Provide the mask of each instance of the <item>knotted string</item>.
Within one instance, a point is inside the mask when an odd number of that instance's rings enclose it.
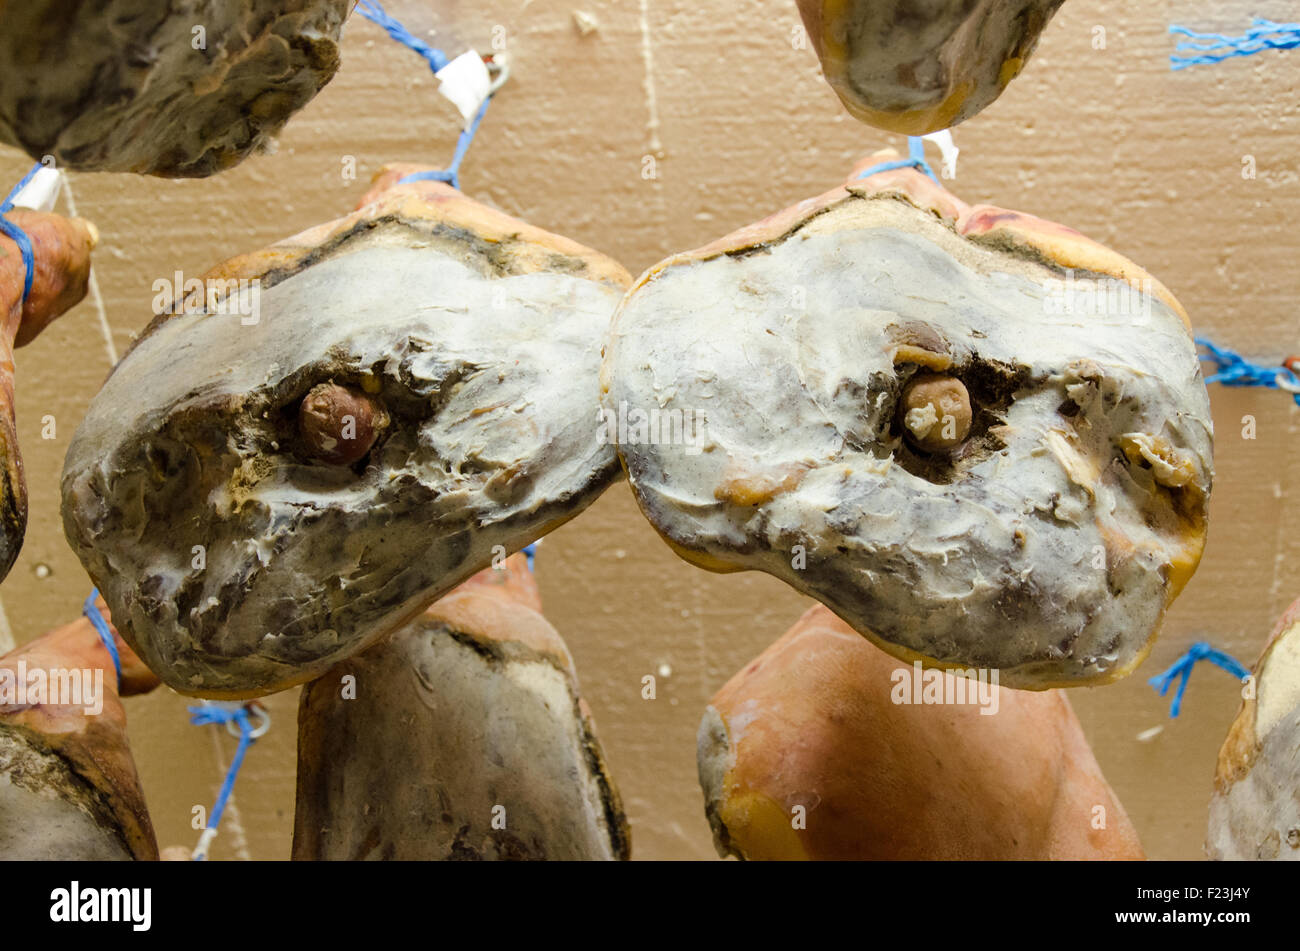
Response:
[[[1294,400],[1300,406],[1300,377],[1289,365],[1271,366],[1255,364],[1228,348],[1219,346],[1205,338],[1197,337],[1195,343],[1209,351],[1209,355],[1200,355],[1201,360],[1214,363],[1216,368],[1213,374],[1205,378],[1206,384],[1216,383],[1234,387],[1260,387],[1284,390],[1292,394]]]
[[[536,551],[541,542],[541,538],[539,540],[524,547],[521,551],[526,556],[527,566],[530,572],[535,570],[535,561]]]
[[[122,667],[118,649],[110,626],[98,608],[96,602],[99,596],[98,588],[92,588],[92,591],[83,604],[83,613],[89,620],[96,631],[101,641],[112,659],[117,678],[118,689],[120,693],[122,680]]]
[[[449,61],[445,54],[416,37],[400,22],[386,13],[376,0],[360,0],[356,9],[365,17],[380,26],[395,40],[406,46],[424,58],[435,74],[448,65]],[[425,180],[443,181],[460,190],[459,170],[493,95],[489,93],[470,123],[463,129],[459,135],[453,159],[446,169],[414,173],[399,180],[399,184]]]
[[[23,189],[44,166],[38,162],[10,192],[0,205],[0,233],[4,233],[18,246],[25,269],[24,289],[21,301],[25,302],[30,294],[34,280],[35,263],[33,247],[29,236],[16,224],[3,216],[14,208],[13,203]]]
[[[920,137],[908,137],[909,156],[907,159],[893,160],[881,163],[869,168],[856,177],[860,180],[881,172],[905,168],[916,168],[922,171],[938,184],[939,179],[924,158],[924,140]]]
[[[1179,714],[1183,697],[1193,668],[1198,661],[1207,660],[1243,681],[1250,676],[1250,671],[1229,655],[1214,648],[1207,642],[1195,642],[1168,670],[1148,681],[1162,696],[1166,695],[1174,679],[1179,677],[1179,682],[1175,692],[1170,711],[1171,718],[1176,718]]]
[[[270,724],[269,714],[259,710],[263,721],[255,730],[250,722],[246,704],[221,704],[205,701],[202,706],[188,707],[192,725],[203,725],[220,723],[228,725],[234,723],[239,731],[239,742],[205,828],[191,858],[196,861],[206,861],[211,843],[216,835],[246,753],[254,741],[266,732]]]
[[[1212,33],[1199,33],[1177,25],[1170,25],[1169,33],[1185,36],[1199,42],[1180,41],[1176,47],[1179,52],[1195,55],[1171,54],[1170,59],[1173,71],[1197,65],[1214,64],[1231,58],[1249,56],[1268,49],[1286,50],[1300,47],[1300,23],[1283,24],[1257,18],[1243,36],[1229,36]]]

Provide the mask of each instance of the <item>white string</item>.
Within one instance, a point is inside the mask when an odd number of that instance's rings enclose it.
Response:
[[[0,600],[0,654],[7,653],[15,648],[16,645],[11,627],[3,604],[3,600]]]
[[[645,71],[644,84],[648,114],[647,130],[650,134],[649,147],[651,153],[656,154],[662,149],[659,133],[660,124],[654,73],[654,64],[649,21],[649,0],[640,0],[640,18],[641,48]]]
[[[111,330],[107,317],[105,307],[92,262],[89,272],[89,290],[97,311],[100,328],[111,368],[118,363],[118,356]],[[65,175],[64,192],[71,217],[77,217],[77,210],[73,193],[70,175]]]
[[[221,829],[227,833],[237,858],[243,861],[252,861],[245,832],[237,805],[233,789],[227,800],[222,820]],[[219,775],[224,778],[230,765],[225,761],[219,730],[211,730],[215,758],[217,762]],[[219,830],[209,827],[205,828],[192,855],[207,854],[207,850]]]

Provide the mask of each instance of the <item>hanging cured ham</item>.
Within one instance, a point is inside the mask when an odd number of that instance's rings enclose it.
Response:
[[[885,130],[919,136],[942,130],[971,118],[993,102],[1025,66],[1045,26],[1064,0],[798,0],[799,9],[825,76],[849,112],[862,121]]]
[[[355,0],[200,0],[180,4],[141,0],[95,0],[76,4],[57,0],[0,0],[0,142],[20,147],[37,161],[52,159],[58,166],[81,171],[130,172],[168,177],[204,177],[234,166],[253,151],[266,148],[288,119],[330,80],[339,66],[338,36]]]
[[[933,670],[920,673],[867,643],[824,607],[818,605],[722,688],[709,705],[699,730],[699,772],[718,853],[753,860],[982,860],[1135,859],[1144,857],[1135,830],[1101,772],[1065,695],[1059,691],[1027,692]]]
[[[617,458],[596,430],[601,337],[630,277],[608,257],[486,207],[437,181],[397,182],[416,167],[386,171],[359,210],[266,249],[232,259],[206,275],[197,305],[157,317],[118,365],[92,403],[67,452],[62,485],[65,533],[143,660],[177,691],[213,697],[252,697],[309,680],[398,627],[503,552],[516,550],[582,511],[617,476]]]
[[[1283,615],[1254,670],[1253,692],[1245,698],[1219,753],[1210,810],[1206,850],[1211,858],[1222,860],[1300,860],[1300,600]]]
[[[1143,658],[1167,608],[1192,575],[1203,549],[1212,472],[1211,412],[1186,314],[1168,290],[1127,259],[1068,228],[1015,211],[965,204],[913,167],[872,170],[898,157],[884,152],[863,163],[845,185],[650,269],[630,291],[613,320],[602,373],[606,412],[619,417],[618,448],[642,512],[680,555],[712,570],[762,569],[821,601],[859,632],[897,658],[965,668],[998,668],[1007,687],[1038,688],[1108,682],[1129,673]]]
[[[417,621],[330,671],[303,691],[299,712],[298,790],[294,840],[295,859],[488,860],[536,860],[627,859],[630,851],[629,830],[586,705],[579,695],[573,664],[561,637],[541,614],[540,596],[523,554],[513,556],[498,567],[486,569],[429,608]]]
[[[17,243],[0,233],[0,313],[4,321],[0,336],[0,579],[7,575],[21,548],[27,521],[26,481],[18,442],[15,397],[14,349],[30,343],[48,324],[80,302],[87,292],[91,264],[91,252],[99,238],[96,228],[87,220],[20,208],[5,213],[5,218],[24,232],[31,243],[34,266],[30,292],[23,297],[28,273]]]
[[[125,713],[119,697],[147,693],[158,685],[158,679],[141,663],[116,631],[112,631],[123,674],[120,686],[112,658],[88,619],[83,617],[50,632],[0,658],[0,857],[11,860],[145,860],[158,858],[158,849],[127,739]]]

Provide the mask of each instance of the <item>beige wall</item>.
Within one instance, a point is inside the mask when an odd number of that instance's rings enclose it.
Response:
[[[414,28],[441,27],[437,42],[453,53],[489,42],[493,25],[504,25],[515,76],[491,108],[462,176],[468,194],[602,250],[638,272],[674,250],[690,248],[839,182],[860,153],[902,141],[849,120],[820,78],[812,51],[793,49],[794,0],[390,1],[387,8]],[[1300,351],[1296,221],[1300,219],[1300,123],[1295,116],[1300,50],[1171,73],[1168,22],[1235,32],[1255,16],[1290,18],[1294,4],[1280,0],[1129,1],[1070,0],[1047,30],[1035,60],[998,103],[956,133],[963,151],[955,190],[969,202],[995,202],[1070,224],[1135,259],[1172,287],[1203,334],[1262,358]],[[56,485],[67,441],[110,364],[104,329],[119,354],[150,318],[151,282],[178,269],[188,275],[349,210],[372,172],[391,160],[446,161],[454,143],[456,120],[421,61],[358,17],[349,27],[340,75],[289,127],[276,152],[214,179],[189,183],[82,174],[72,181],[78,210],[98,223],[104,239],[95,261],[106,323],[91,300],[64,317],[18,357],[18,414],[31,494],[31,518],[23,554],[0,591],[11,632],[19,643],[76,614],[90,584],[61,536]],[[705,858],[713,854],[695,776],[694,733],[703,707],[724,680],[794,622],[806,601],[765,575],[709,575],[676,560],[637,513],[626,485],[620,485],[544,545],[537,566],[550,618],[569,641],[633,824],[634,855],[641,858]],[[1300,588],[1300,411],[1277,392],[1214,389],[1218,481],[1208,552],[1146,665],[1125,683],[1071,693],[1099,759],[1155,858],[1198,858],[1216,750],[1237,707],[1235,682],[1212,667],[1197,670],[1178,722],[1144,681],[1202,637],[1251,663],[1273,622]],[[165,691],[128,702],[132,740],[161,844],[194,844],[190,809],[211,804],[234,741],[187,724],[184,699]],[[287,858],[293,809],[296,694],[271,697],[272,732],[252,749],[215,857]],[[0,182],[17,180],[28,161],[9,149],[0,153]],[[640,700],[640,678],[663,667],[657,701]],[[571,17],[580,8],[596,18],[598,30],[580,37]],[[1257,417],[1258,439],[1240,438],[1244,414]],[[642,159],[657,154],[658,179],[642,180]],[[57,417],[57,439],[40,439],[44,414]],[[345,156],[356,156],[358,181],[340,176]],[[1135,735],[1160,723],[1165,731],[1145,744]],[[1241,177],[1246,154],[1255,156],[1257,178]],[[1106,49],[1092,48],[1095,27],[1105,27]]]

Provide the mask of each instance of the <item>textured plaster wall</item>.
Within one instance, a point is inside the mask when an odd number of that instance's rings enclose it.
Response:
[[[513,62],[513,78],[489,112],[462,176],[467,193],[620,258],[634,272],[838,183],[859,154],[903,141],[855,123],[820,79],[814,54],[791,43],[798,20],[792,0],[390,1],[387,9],[454,55],[469,44],[487,48],[499,26]],[[962,157],[954,190],[968,201],[997,203],[1067,223],[1130,256],[1164,281],[1187,307],[1199,332],[1262,359],[1300,351],[1296,225],[1300,215],[1300,50],[1174,73],[1168,69],[1169,22],[1235,33],[1254,16],[1290,19],[1294,4],[1272,0],[1178,0],[1136,3],[1067,0],[1025,73],[993,107],[957,131]],[[341,73],[287,128],[277,151],[211,180],[184,182],[79,174],[71,183],[77,209],[102,229],[95,270],[103,306],[91,297],[18,355],[18,415],[31,492],[31,518],[23,555],[2,588],[0,637],[21,642],[76,614],[90,584],[61,536],[56,484],[68,439],[111,363],[149,319],[155,279],[187,275],[350,210],[372,172],[391,160],[445,161],[454,146],[456,119],[421,60],[357,17],[346,30]],[[642,520],[623,484],[542,547],[537,566],[549,617],[568,640],[633,824],[633,852],[639,858],[705,858],[714,855],[695,777],[694,734],[707,698],[800,615],[807,602],[765,575],[708,575],[676,559]],[[1070,694],[1099,758],[1154,858],[1199,857],[1216,750],[1237,707],[1237,685],[1212,667],[1196,671],[1181,718],[1173,722],[1145,680],[1202,637],[1252,663],[1274,620],[1300,589],[1300,409],[1275,392],[1214,389],[1218,479],[1206,558],[1145,666],[1125,683]],[[191,808],[211,804],[234,743],[224,732],[187,725],[184,699],[165,691],[127,702],[132,742],[162,845],[192,845]],[[293,813],[296,693],[269,699],[275,725],[251,751],[214,857],[287,858]],[[28,160],[0,150],[0,182],[17,180]],[[658,676],[658,699],[641,700],[641,677]],[[41,418],[56,417],[57,438],[41,440]],[[1240,437],[1246,414],[1256,418],[1257,439]],[[574,24],[577,10],[597,23],[586,36]],[[1164,732],[1144,743],[1136,735],[1160,723]],[[1255,177],[1243,178],[1244,156],[1253,156]],[[355,158],[357,178],[343,177],[348,157]]]

